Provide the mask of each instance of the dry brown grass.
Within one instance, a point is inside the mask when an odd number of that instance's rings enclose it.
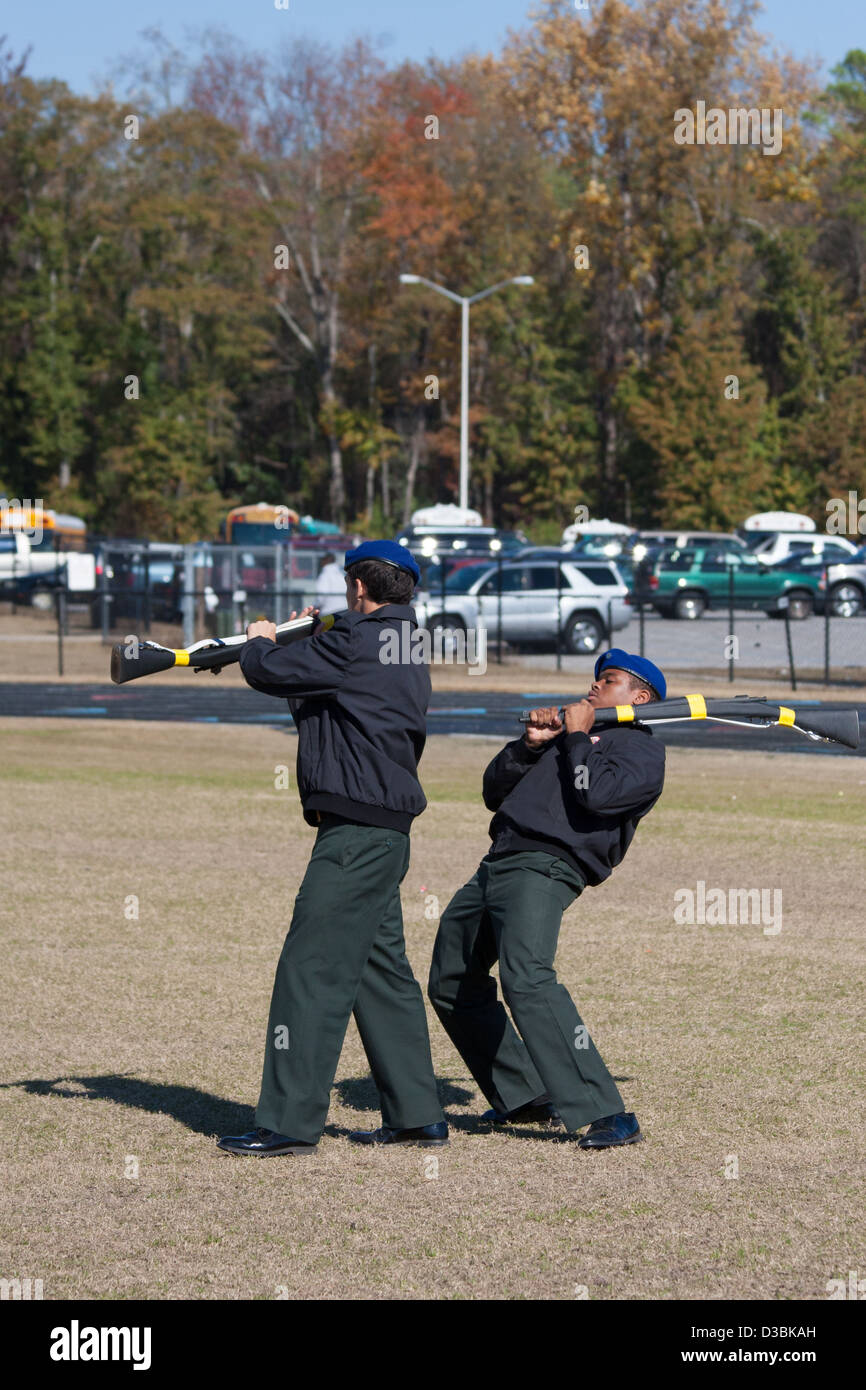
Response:
[[[476,1120],[486,1104],[432,1017],[434,1058],[454,1132],[433,1176],[427,1151],[358,1152],[342,1135],[379,1122],[362,1050],[352,1025],[338,1071],[328,1132],[313,1159],[245,1160],[218,1153],[212,1136],[249,1127],[257,1094],[271,977],[312,838],[292,793],[274,791],[274,766],[294,759],[294,738],[263,728],[4,720],[2,769],[4,877],[2,1276],[43,1278],[45,1299],[290,1297],[569,1299],[584,1285],[591,1298],[826,1298],[826,1282],[863,1265],[860,975],[865,766],[859,759],[684,751],[670,753],[667,793],[609,884],[586,893],[565,918],[558,966],[648,1138],[642,1145],[592,1155],[543,1132],[489,1133]],[[423,916],[428,893],[445,903],[486,849],[486,817],[477,795],[489,741],[432,739],[422,769],[431,805],[416,827],[404,898],[410,956],[420,978],[425,976],[435,924]],[[699,879],[726,887],[784,887],[784,930],[770,938],[757,926],[674,926],[673,891]],[[129,894],[141,900],[138,921],[123,916]],[[738,1156],[739,1178],[725,1179],[727,1156]],[[138,1158],[138,1178],[124,1176],[127,1155]]]

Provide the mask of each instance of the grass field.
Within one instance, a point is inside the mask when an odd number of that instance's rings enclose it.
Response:
[[[42,1278],[45,1298],[260,1299],[288,1298],[589,1299],[827,1298],[827,1280],[864,1272],[862,1055],[863,886],[866,766],[858,759],[687,751],[669,753],[667,789],[613,880],[581,897],[565,917],[557,966],[647,1138],[634,1147],[589,1155],[553,1131],[493,1132],[478,1119],[487,1104],[431,1014],[431,1039],[453,1142],[432,1161],[430,1151],[358,1151],[344,1133],[380,1122],[354,1024],[342,1052],[326,1136],[312,1159],[238,1160],[215,1150],[214,1136],[251,1127],[273,971],[312,839],[293,792],[274,790],[275,765],[294,767],[295,738],[266,728],[1,719],[0,801],[5,852],[3,894],[1,1277]],[[416,826],[404,901],[410,959],[425,981],[435,923],[424,915],[431,894],[444,906],[487,848],[479,775],[496,745],[481,740],[437,738],[430,741],[421,769],[431,806]],[[675,925],[674,891],[700,880],[710,886],[783,888],[783,930],[773,937],[756,925]]]

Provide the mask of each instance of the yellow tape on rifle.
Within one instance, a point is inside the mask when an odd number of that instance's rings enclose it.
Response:
[[[618,722],[632,722],[635,717],[634,707],[630,705],[617,705],[616,711]]]
[[[793,726],[795,719],[795,711],[786,707],[780,707],[779,718],[779,724],[789,726]]]
[[[182,666],[188,666],[190,663],[190,654],[184,650],[176,650],[174,654],[175,656],[175,665]]]
[[[690,694],[685,696],[690,709],[691,717],[698,719],[707,717],[706,703],[704,697],[700,694]]]

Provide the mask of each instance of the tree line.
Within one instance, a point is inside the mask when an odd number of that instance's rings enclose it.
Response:
[[[230,504],[274,500],[370,533],[403,525],[416,505],[455,499],[459,458],[460,312],[425,287],[400,285],[400,273],[415,273],[467,295],[515,275],[534,275],[535,286],[505,289],[473,308],[470,364],[471,502],[494,524],[529,527],[537,539],[553,539],[578,504],[621,521],[729,528],[757,509],[796,508],[823,522],[829,497],[866,494],[864,330],[866,250],[866,53],[849,51],[823,86],[807,65],[774,54],[757,30],[751,0],[659,0],[641,7],[609,0],[582,14],[567,0],[545,0],[533,22],[494,55],[389,67],[362,38],[338,51],[304,42],[264,55],[217,31],[183,55],[152,31],[133,61],[95,97],[28,76],[26,57],[0,46],[0,491],[79,513],[102,532],[184,540],[213,534]],[[752,143],[687,140],[683,113],[713,108],[780,112],[784,129],[778,153]]]

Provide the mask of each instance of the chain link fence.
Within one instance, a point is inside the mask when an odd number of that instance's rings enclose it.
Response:
[[[331,553],[341,571],[345,552],[288,541],[266,546],[211,544],[176,546],[113,541],[98,548],[96,590],[80,594],[60,585],[27,595],[0,594],[6,612],[15,615],[14,627],[25,634],[38,616],[43,634],[50,619],[57,633],[59,674],[63,673],[63,638],[90,633],[108,645],[131,633],[173,647],[185,647],[208,636],[223,638],[244,632],[247,623],[264,616],[279,624],[306,606],[323,602],[317,586],[324,559]],[[729,592],[726,606],[709,608],[699,616],[674,620],[659,616],[645,593],[633,592],[628,600],[631,622],[622,627],[622,603],[597,595],[595,632],[590,632],[586,647],[577,651],[569,641],[569,614],[577,602],[557,564],[544,638],[528,643],[512,632],[513,614],[538,603],[539,593],[506,591],[502,571],[512,557],[467,557],[484,563],[491,576],[489,597],[478,608],[477,624],[485,629],[490,657],[499,665],[528,659],[540,670],[572,670],[576,656],[590,656],[596,646],[621,645],[666,666],[726,677],[731,684],[748,674],[787,675],[793,688],[805,681],[862,683],[866,674],[866,621],[832,617],[827,607],[821,615],[804,616],[782,600],[773,619],[761,611],[761,597]],[[430,601],[428,612],[447,612],[450,598],[445,566],[423,564],[422,586]],[[343,606],[335,592],[331,608]]]

